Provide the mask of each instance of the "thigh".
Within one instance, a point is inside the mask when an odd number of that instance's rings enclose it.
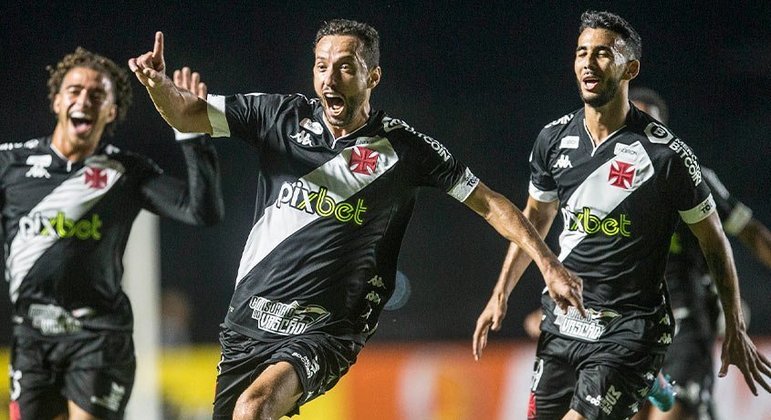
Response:
[[[575,344],[572,340],[567,340],[544,331],[539,338],[531,385],[530,399],[528,409],[528,419],[560,419],[568,412],[576,383],[576,371],[566,358]]]
[[[292,366],[302,387],[302,393],[291,413],[295,414],[299,412],[299,406],[326,392],[334,386],[355,361],[361,347],[347,340],[341,340],[325,334],[310,334],[292,337],[273,343],[262,343],[228,329],[223,329],[220,334],[222,352],[218,370],[214,407],[214,418],[231,418],[234,407],[239,397],[269,366],[285,361]]]
[[[622,419],[632,417],[639,409],[663,363],[664,355],[632,350],[619,345],[598,343],[587,346],[587,353],[578,367],[578,381],[570,407],[587,418],[596,419]]]
[[[79,344],[79,348],[72,349],[69,358],[73,361],[64,375],[64,395],[77,406],[89,414],[102,419],[122,419],[134,384],[136,364],[131,333],[105,333],[94,339],[85,340]]]
[[[67,413],[67,402],[62,393],[61,377],[57,371],[52,368],[50,362],[46,359],[46,355],[51,349],[51,344],[44,341],[22,336],[13,336],[9,374],[10,384],[10,403],[9,408],[11,420],[26,418],[52,418],[58,415]]]

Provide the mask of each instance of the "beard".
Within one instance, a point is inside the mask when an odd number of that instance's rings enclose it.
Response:
[[[331,112],[325,110],[328,121],[332,126],[343,128],[348,127],[355,119],[360,111],[365,99],[361,94],[360,96],[351,97],[344,99],[345,103],[344,109],[342,114],[335,116],[333,116]]]
[[[601,91],[593,97],[589,97],[585,96],[581,87],[581,82],[577,80],[579,95],[584,103],[592,107],[597,108],[604,106],[612,100],[618,91],[620,84],[618,80],[610,80],[607,84],[607,88]]]

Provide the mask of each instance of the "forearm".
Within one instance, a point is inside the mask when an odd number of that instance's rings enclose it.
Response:
[[[490,202],[490,209],[485,218],[501,235],[512,242],[509,251],[504,269],[507,273],[501,272],[501,278],[506,274],[507,280],[501,290],[510,293],[532,259],[540,269],[544,273],[559,265],[559,261],[552,251],[547,247],[542,238],[548,231],[553,217],[535,217],[529,207],[526,210],[539,228],[537,230],[526,215],[517,209],[511,202],[501,195],[496,195]]]
[[[211,126],[208,120],[206,101],[198,97],[190,91],[178,89],[172,81],[168,77],[164,76],[162,81],[146,87],[154,106],[167,123],[181,132],[205,133],[211,134]]]
[[[722,240],[716,240],[709,243],[702,243],[702,250],[713,279],[714,279],[725,315],[727,328],[739,328],[744,329],[744,320],[742,312],[738,278],[734,263],[733,256],[730,244],[723,235]]]
[[[203,137],[183,142],[182,147],[187,169],[187,182],[169,176],[161,175],[145,183],[143,191],[148,208],[158,214],[190,225],[212,225],[222,220],[224,213],[224,207],[221,188],[219,164],[216,151],[209,141],[203,141]]]

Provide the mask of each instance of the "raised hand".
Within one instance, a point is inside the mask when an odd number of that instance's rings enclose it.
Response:
[[[173,71],[173,81],[179,90],[180,89],[190,91],[198,97],[205,100],[207,96],[207,86],[205,83],[200,81],[200,74],[197,72],[192,72],[189,67],[184,67],[180,69]]]
[[[143,85],[147,87],[154,87],[162,83],[165,77],[164,42],[163,33],[159,31],[155,35],[155,40],[153,50],[145,53],[135,58],[131,58],[128,62],[129,67]]]

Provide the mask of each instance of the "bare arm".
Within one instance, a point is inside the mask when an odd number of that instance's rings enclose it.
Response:
[[[163,118],[173,127],[182,132],[189,132],[212,133],[212,128],[208,118],[206,101],[189,90],[177,86],[165,73],[164,46],[164,41],[162,32],[156,32],[153,50],[129,60],[128,65],[138,79],[146,88],[156,108]],[[193,84],[197,86],[197,73],[191,73],[189,68],[184,67],[182,71],[175,71],[174,76],[175,81],[190,77]]]
[[[752,251],[756,258],[764,264],[767,268],[771,269],[771,233],[765,225],[753,218],[748,223],[737,235],[742,244]]]
[[[720,377],[726,376],[729,364],[734,364],[742,373],[751,391],[757,396],[756,382],[771,393],[771,387],[767,381],[766,377],[771,377],[771,362],[763,355],[759,353],[747,334],[741,307],[737,274],[730,245],[724,233],[718,216],[714,213],[698,223],[688,225],[698,240],[716,285],[724,311],[726,330],[721,359]]]
[[[498,281],[488,304],[478,320],[474,334],[473,347],[474,356],[478,359],[487,343],[487,338],[490,328],[498,330],[506,313],[508,297],[524,271],[532,260],[536,262],[543,276],[551,295],[562,309],[566,310],[568,306],[575,306],[583,315],[584,311],[582,300],[582,280],[565,269],[541,238],[547,233],[556,214],[557,203],[542,203],[530,199],[523,215],[509,200],[480,183],[478,187],[465,203],[484,218],[503,236],[512,242],[508,252]]]

